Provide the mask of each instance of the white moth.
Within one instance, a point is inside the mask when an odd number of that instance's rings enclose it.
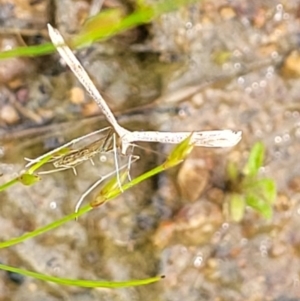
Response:
[[[120,138],[121,150],[122,154],[126,154],[128,147],[134,142],[142,141],[178,144],[190,135],[191,135],[191,132],[168,132],[146,131],[130,131],[119,125],[115,117],[95,86],[89,76],[71,50],[66,44],[63,38],[57,29],[55,29],[48,23],[48,29],[50,38],[60,55],[90,95],[97,103],[117,134]],[[214,131],[196,131],[192,133],[191,141],[195,146],[210,147],[231,147],[237,144],[241,139],[242,135],[242,131],[222,130],[218,130]]]

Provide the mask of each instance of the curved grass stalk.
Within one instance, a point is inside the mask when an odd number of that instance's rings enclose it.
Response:
[[[61,285],[76,286],[90,288],[94,288],[98,287],[105,288],[122,288],[135,286],[139,286],[153,283],[161,280],[165,276],[159,276],[143,279],[138,280],[118,281],[107,281],[85,280],[81,280],[65,278],[56,277],[42,274],[13,267],[2,264],[0,264],[0,269],[11,272],[17,273],[26,276],[45,281],[56,283]]]
[[[60,219],[52,223],[31,232],[25,234],[19,237],[10,239],[10,240],[0,243],[0,249],[12,246],[25,241],[26,240],[37,236],[54,229],[70,221],[77,219],[82,215],[90,211],[94,207],[98,206],[104,202],[110,201],[119,195],[123,192],[145,180],[163,171],[181,163],[191,151],[193,149],[193,145],[190,144],[191,137],[189,137],[175,147],[168,157],[166,161],[157,167],[145,173],[130,181],[129,183],[122,185],[121,190],[119,186],[112,185],[112,182],[110,181],[104,186],[94,201],[92,201],[90,205],[85,206],[79,210]],[[110,175],[117,172],[113,171]],[[117,182],[117,175],[115,180]],[[104,193],[100,194],[102,190]],[[108,178],[108,175],[104,178]],[[112,187],[112,189],[108,188]]]
[[[0,186],[0,192],[3,191],[17,183],[19,183],[18,177],[16,178],[15,178],[1,185]]]
[[[7,241],[1,242],[0,245],[0,249],[10,247],[19,243],[21,243],[31,238],[33,238],[56,228],[70,221],[73,221],[80,216],[86,213],[92,209],[92,207],[88,205],[87,205],[82,208],[77,213],[73,213],[66,216],[56,221],[31,232],[26,233],[19,237],[13,238]]]
[[[158,173],[174,166],[182,162],[194,147],[190,144],[191,136],[190,136],[174,148],[165,162],[159,166],[143,174],[120,188],[118,184],[118,177],[111,181],[110,181],[103,187],[101,197],[106,201],[113,199],[124,191],[132,187]],[[145,285],[160,281],[164,276],[153,277],[139,280],[117,281],[102,281],[80,280],[55,277],[42,274],[17,268],[1,264],[0,265],[0,269],[17,273],[45,281],[48,281],[63,285],[77,286],[84,287],[120,288]],[[11,246],[42,234],[58,227],[69,221],[76,219],[93,208],[89,204],[80,210],[50,224],[16,238],[11,239],[8,241],[0,243],[0,248],[10,247]],[[97,207],[99,204],[99,198],[90,204]]]
[[[49,161],[51,160],[51,155],[46,155],[48,156],[44,156],[39,162],[32,163],[32,166],[26,170],[21,171],[20,175],[13,179],[1,185],[0,186],[0,192],[3,191],[17,183],[22,183],[25,185],[31,185],[38,181],[37,180],[38,176],[34,175],[34,172]],[[32,178],[32,182],[30,182],[24,183],[23,178],[27,176],[25,175],[34,176],[30,178]]]

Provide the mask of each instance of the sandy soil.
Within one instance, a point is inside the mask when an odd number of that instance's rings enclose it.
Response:
[[[300,7],[298,1],[218,1],[201,2],[162,16],[146,27],[137,29],[101,44],[95,44],[77,53],[86,68],[123,125],[133,130],[148,129],[169,131],[226,129],[243,130],[243,140],[233,149],[211,149],[197,148],[181,167],[162,174],[143,183],[74,222],[8,249],[0,249],[0,261],[6,264],[57,276],[79,279],[125,280],[163,274],[167,277],[159,283],[143,287],[113,290],[66,287],[0,272],[0,300],[173,300],[212,300],[216,301],[231,300],[300,300],[300,167],[298,156],[300,149],[300,87],[299,18]],[[60,64],[58,54],[45,57],[0,61],[0,109],[1,183],[9,180],[24,167],[24,157],[32,158],[72,138],[85,134],[106,124],[97,107],[71,73]],[[95,166],[87,162],[78,167],[76,177],[71,170],[45,176],[33,187],[15,186],[1,193],[0,220],[0,240],[8,240],[52,222],[72,212],[79,197],[101,174],[105,174],[114,168],[112,157],[108,155],[106,164],[95,158]],[[0,40],[2,50],[24,43],[33,44],[46,38],[46,22],[54,19],[58,28],[66,35],[76,32],[89,12],[90,4],[84,1],[56,1],[55,10],[49,1],[37,1],[25,6],[24,1],[0,1],[2,26]],[[278,189],[273,218],[269,222],[249,207],[241,223],[232,223],[224,212],[225,188],[225,166],[229,160],[237,162],[241,169],[244,164],[255,141],[263,141],[267,151],[265,163],[260,176],[274,178]],[[141,158],[132,168],[133,177],[157,165],[163,158],[147,151],[136,150]],[[145,145],[164,155],[172,148],[167,145]],[[104,1],[104,7],[118,6],[128,10],[123,1]],[[11,28],[20,28],[21,35],[11,34]]]

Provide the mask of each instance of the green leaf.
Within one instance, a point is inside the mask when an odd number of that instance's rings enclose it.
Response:
[[[261,179],[259,180],[254,181],[247,185],[246,190],[250,192],[252,194],[254,194],[261,198],[266,202],[269,204],[273,204],[276,198],[277,192],[276,185],[273,179]]]
[[[114,9],[109,9],[105,10],[98,14],[86,20],[80,32],[71,43],[71,46],[78,46],[82,47],[83,46],[87,46],[95,41],[95,40],[111,36],[113,32],[117,30],[122,19],[122,13],[121,9],[118,8]]]
[[[226,173],[229,180],[229,181],[233,182],[233,183],[237,181],[239,174],[238,168],[236,164],[234,162],[230,161],[229,162],[226,167]]]
[[[26,173],[22,174],[22,175],[18,177],[18,181],[24,185],[28,186],[32,185],[37,182],[40,181],[41,178],[37,175]]]
[[[267,219],[271,219],[272,217],[273,212],[272,207],[270,204],[260,197],[254,194],[249,194],[247,195],[246,196],[246,204],[251,207],[257,211]]]
[[[230,195],[229,204],[229,211],[230,217],[233,221],[238,222],[239,222],[243,219],[245,210],[245,200],[243,196],[239,194],[232,194]]]
[[[262,142],[257,142],[252,148],[250,152],[247,164],[245,166],[243,171],[246,176],[256,176],[258,172],[260,167],[262,166],[264,158],[265,148]]]

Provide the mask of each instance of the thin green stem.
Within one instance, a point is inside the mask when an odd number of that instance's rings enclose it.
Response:
[[[7,182],[0,186],[0,191],[2,191],[19,182],[18,179],[19,178],[15,178],[11,180],[12,181]]]
[[[46,275],[17,268],[1,264],[0,265],[0,269],[16,273],[21,274],[25,276],[33,277],[33,278],[45,281],[53,282],[61,285],[76,286],[91,288],[95,287],[110,288],[122,288],[126,287],[139,286],[153,283],[161,280],[165,276],[160,276],[143,279],[139,280],[117,281],[116,282],[112,281],[104,281],[82,280],[72,279],[66,278],[62,278]]]
[[[25,234],[19,237],[11,239],[7,241],[3,242],[0,243],[0,249],[12,246],[25,241],[26,240],[34,237],[56,228],[66,223],[67,222],[74,220],[80,216],[91,210],[92,208],[91,206],[87,205],[77,212],[68,215],[52,223],[40,228],[36,230]]]

